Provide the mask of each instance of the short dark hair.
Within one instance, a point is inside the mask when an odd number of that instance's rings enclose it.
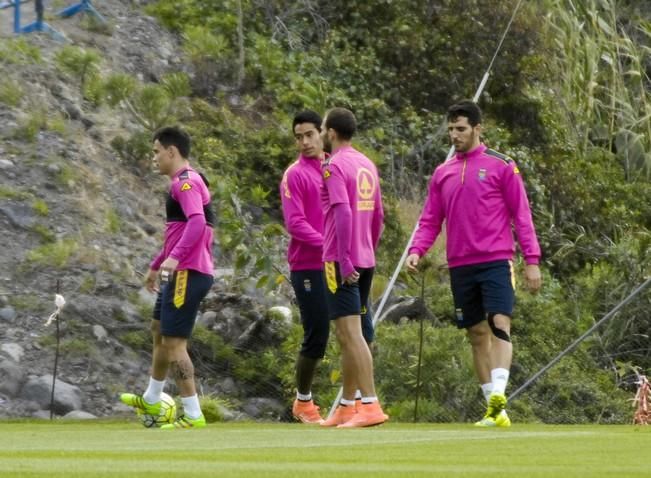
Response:
[[[175,146],[183,158],[189,158],[191,146],[191,140],[189,134],[179,127],[175,126],[169,126],[158,129],[153,136],[152,142],[159,141],[163,147],[167,148],[171,146]]]
[[[357,122],[355,116],[350,110],[343,108],[333,108],[327,112],[326,116],[325,125],[326,129],[334,129],[341,140],[351,140],[357,129]]]
[[[312,110],[305,110],[295,115],[293,121],[292,128],[292,132],[294,132],[296,125],[306,123],[312,123],[319,132],[321,131],[322,119],[319,114]]]
[[[477,104],[470,100],[464,100],[449,107],[447,114],[448,121],[456,121],[458,117],[462,116],[467,118],[469,123],[472,127],[476,126],[482,122],[482,114],[481,110]]]

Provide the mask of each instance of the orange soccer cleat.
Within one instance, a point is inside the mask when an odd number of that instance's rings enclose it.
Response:
[[[349,421],[358,414],[357,413],[354,406],[349,406],[339,405],[332,416],[321,423],[321,426],[328,427],[333,427],[341,425]]]
[[[353,418],[338,426],[338,428],[349,428],[366,427],[379,425],[387,421],[389,417],[383,411],[378,401],[373,402],[361,405],[357,414]]]
[[[319,407],[315,405],[312,400],[307,401],[303,401],[296,399],[293,404],[292,413],[295,419],[306,424],[321,424],[323,421],[319,413]]]

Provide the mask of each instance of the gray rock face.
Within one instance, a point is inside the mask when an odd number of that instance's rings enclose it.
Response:
[[[102,342],[108,340],[108,334],[106,330],[103,326],[99,325],[94,325],[92,331],[93,329],[93,334],[96,338],[98,341]]]
[[[0,159],[0,170],[5,170],[10,169],[14,167],[14,163],[10,160],[4,159]]]
[[[243,411],[252,418],[260,419],[258,418],[276,419],[282,416],[285,411],[285,407],[279,400],[259,397],[255,397],[246,401],[245,405],[243,407]]]
[[[0,346],[0,351],[1,351],[12,359],[14,362],[19,363],[24,354],[24,350],[23,347],[16,343],[5,343]]]
[[[198,321],[198,324],[202,325],[209,328],[213,326],[215,322],[216,316],[217,318],[217,313],[213,311],[209,311],[202,313]]]
[[[17,314],[14,308],[10,306],[6,306],[1,309],[0,310],[0,320],[7,321],[12,321],[16,318]]]
[[[31,229],[34,225],[36,221],[33,210],[30,205],[20,204],[13,204],[0,207],[0,213],[3,213],[9,220],[14,227],[25,229]]]
[[[1,393],[9,397],[16,397],[24,382],[25,378],[25,373],[19,365],[9,360],[2,360],[0,363],[0,393]]]
[[[82,398],[80,388],[57,379],[55,385],[55,390],[53,408],[55,413],[62,415],[74,410],[81,410]],[[27,400],[32,400],[38,403],[44,409],[48,409],[50,404],[50,396],[53,376],[50,374],[37,377],[30,377],[23,387],[20,393],[20,397]]]
[[[76,410],[68,413],[63,416],[63,420],[64,419],[85,420],[98,418],[94,415],[90,413],[83,411]]]

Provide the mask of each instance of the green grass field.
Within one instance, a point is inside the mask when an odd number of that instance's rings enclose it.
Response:
[[[0,423],[0,477],[137,477],[141,476],[228,477],[384,477],[466,476],[535,477],[541,476],[570,477],[638,477],[651,476],[651,428],[628,426],[570,426],[516,425],[507,430],[476,429],[471,425],[428,425],[388,424],[378,428],[351,430],[322,429],[290,424],[213,424],[202,430],[167,431],[145,429],[135,422],[14,422]]]

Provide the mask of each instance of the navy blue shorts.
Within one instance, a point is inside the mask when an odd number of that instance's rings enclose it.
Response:
[[[160,321],[161,335],[166,336],[188,338],[191,334],[199,308],[201,302],[210,290],[214,280],[212,276],[192,270],[175,271],[170,282],[162,284],[154,307],[153,318]]]
[[[326,297],[330,321],[342,317],[356,315],[360,315],[363,336],[367,343],[373,342],[374,336],[373,318],[369,305],[369,300],[374,268],[355,268],[360,275],[359,281],[353,284],[343,284],[338,262],[325,262],[324,267],[324,273],[326,281]]]
[[[329,320],[325,292],[325,284],[322,270],[302,270],[290,272],[290,278],[299,308],[304,334],[300,354],[306,357],[314,359],[324,358],[329,335]]]
[[[469,328],[487,319],[489,315],[500,314],[512,317],[515,300],[513,267],[511,262],[507,260],[450,268],[451,285],[456,313],[456,324],[458,328]]]

